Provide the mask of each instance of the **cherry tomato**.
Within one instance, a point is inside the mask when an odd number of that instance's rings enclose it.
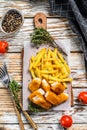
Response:
[[[81,92],[80,91],[78,98],[83,104],[87,104],[87,92],[85,91]]]
[[[72,118],[70,117],[72,116],[66,115],[65,115],[61,117],[60,122],[61,126],[65,127],[63,128],[67,128],[71,127],[71,126],[73,122]]]
[[[6,53],[8,48],[8,43],[5,41],[0,41],[0,53]]]

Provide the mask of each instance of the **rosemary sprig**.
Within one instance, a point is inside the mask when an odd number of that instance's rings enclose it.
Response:
[[[33,33],[31,35],[31,42],[37,45],[37,44],[41,45],[39,44],[49,44],[53,46],[55,45],[57,48],[57,45],[53,38],[52,37],[47,30],[46,30],[42,28],[35,28]]]
[[[20,92],[19,85],[14,79],[13,81],[9,83],[9,87],[13,97],[16,104],[17,109],[20,110],[21,109],[20,107],[18,95],[19,90]]]

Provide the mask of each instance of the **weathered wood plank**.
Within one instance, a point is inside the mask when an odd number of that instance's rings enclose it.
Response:
[[[35,122],[40,124],[41,123],[45,124],[48,123],[53,124],[58,123],[58,122],[63,114],[67,114],[66,113],[69,114],[69,112],[63,112],[65,113],[60,112],[48,112],[50,113],[44,112],[46,113],[36,114],[30,115]],[[3,112],[1,113],[0,111],[0,124],[11,124],[18,123],[18,121],[17,117],[15,113],[7,112],[9,113],[5,112]],[[87,124],[87,112],[86,114],[87,108],[86,110],[82,110],[84,111],[78,110],[75,114],[74,112],[72,116],[73,120],[73,124],[83,124],[81,123],[86,124]],[[27,123],[27,122],[24,116],[22,115],[21,114],[23,122],[26,123]]]
[[[87,130],[87,125],[85,124],[76,124],[71,127],[72,128],[66,129],[69,130]],[[56,129],[55,128],[55,130],[56,130]]]
[[[16,8],[22,11],[23,15],[26,17],[32,17],[36,14],[34,13],[41,12],[47,13],[46,14],[48,17],[49,15],[48,13],[49,5],[47,0],[41,1],[42,0],[37,1],[35,0],[29,1],[31,0],[24,0],[26,1],[22,0],[21,1],[19,0],[10,1],[4,0],[0,0],[0,4],[1,2],[0,7],[0,18],[2,16],[4,12],[8,10],[10,8]]]
[[[44,124],[46,125],[42,124],[38,124],[38,129],[41,130],[60,130],[60,126],[57,124]],[[20,128],[18,124],[12,124],[14,125],[8,124],[4,124],[6,125],[1,124],[0,127],[1,130],[20,130]],[[87,130],[87,125],[85,124],[74,124],[73,126],[66,130]],[[30,124],[26,124],[24,125],[25,129],[26,130],[34,130],[28,125]]]

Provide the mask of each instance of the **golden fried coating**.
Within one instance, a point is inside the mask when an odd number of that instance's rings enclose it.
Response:
[[[43,78],[41,86],[45,91],[49,91],[50,90],[50,86],[48,82],[44,79]]]
[[[52,91],[56,93],[57,94],[63,93],[65,89],[65,86],[61,83],[57,82],[53,82],[55,83],[51,84],[51,87]]]
[[[62,94],[57,95],[53,92],[52,91],[48,91],[47,93],[46,91],[45,97],[47,101],[54,105],[58,105],[62,103],[68,99],[68,94],[64,93],[60,93]]]
[[[54,92],[50,91],[47,91],[45,95],[46,100],[52,104],[55,105],[59,104],[58,103],[57,96]]]
[[[69,98],[68,94],[64,93],[60,93],[62,94],[57,95],[58,104],[60,104],[64,102]]]
[[[30,83],[29,85],[29,89],[32,93],[33,92],[38,89],[40,88],[41,83],[41,79],[39,78],[34,78]]]
[[[41,88],[39,88],[39,89],[31,93],[29,96],[30,99],[38,95],[42,95],[42,97],[45,93],[45,91]]]
[[[32,94],[30,94],[29,98],[32,102],[45,109],[49,109],[51,106],[51,104],[45,100],[44,96],[37,92],[35,96],[35,94],[33,94],[34,93],[36,92],[33,92]]]

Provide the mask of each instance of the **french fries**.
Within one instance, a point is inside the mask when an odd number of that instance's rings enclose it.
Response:
[[[32,78],[36,78],[37,77],[43,79],[45,79],[49,82],[47,83],[60,82],[64,83],[65,86],[67,84],[64,82],[71,82],[72,80],[73,79],[69,77],[70,73],[70,69],[67,63],[63,57],[58,51],[56,47],[54,50],[43,48],[43,49],[39,51],[36,55],[37,56],[32,56],[30,60],[30,64],[29,71],[31,72]]]

